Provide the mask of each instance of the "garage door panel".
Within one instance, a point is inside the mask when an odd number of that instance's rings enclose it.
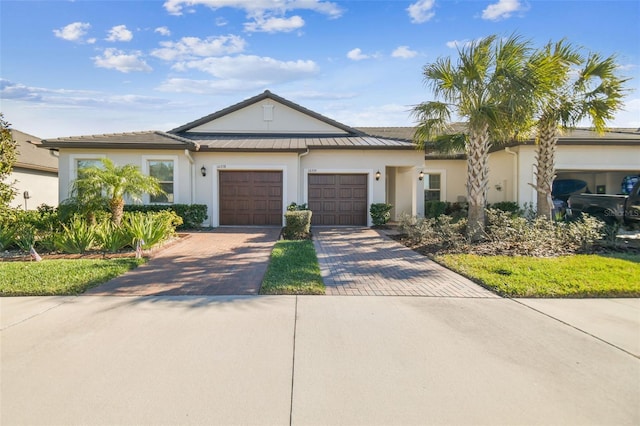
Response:
[[[312,224],[317,225],[366,226],[367,220],[368,193],[367,188],[368,178],[366,174],[309,174],[308,179],[309,208],[313,211]]]
[[[282,225],[282,171],[219,171],[219,191],[220,225]]]

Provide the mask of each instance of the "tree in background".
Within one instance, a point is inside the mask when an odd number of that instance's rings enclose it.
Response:
[[[422,103],[414,107],[413,115],[419,121],[414,137],[419,149],[423,149],[427,142],[437,142],[440,146],[457,147],[463,149],[467,158],[467,200],[469,205],[467,235],[473,240],[481,239],[485,224],[485,213],[488,185],[488,155],[491,144],[510,140],[524,133],[523,129],[532,124],[529,120],[534,87],[532,69],[526,65],[532,51],[530,43],[513,34],[504,40],[491,36],[462,47],[458,52],[458,58],[455,64],[448,58],[439,58],[433,63],[426,65],[423,70],[425,82],[432,90],[436,100]],[[451,118],[454,114],[465,123],[465,128],[456,132],[450,125]]]
[[[89,167],[82,170],[82,176],[74,181],[72,191],[77,199],[90,199],[97,200],[107,198],[112,222],[116,225],[120,225],[124,211],[125,197],[137,202],[141,200],[142,196],[146,193],[153,195],[159,195],[164,193],[157,179],[153,177],[144,175],[137,166],[129,164],[122,166],[116,166],[109,158],[103,158],[101,162],[102,167]]]
[[[5,121],[3,113],[0,113],[0,129],[1,133],[0,148],[0,218],[4,217],[4,213],[9,209],[9,203],[14,199],[16,192],[13,186],[14,182],[5,182],[11,173],[14,165],[17,160],[17,144],[13,139],[9,123]]]
[[[616,74],[617,66],[614,56],[604,58],[596,53],[590,53],[586,59],[570,46],[563,41],[555,44],[549,44],[535,54],[532,59],[533,67],[554,63],[551,68],[539,73],[536,90],[539,94],[538,101],[535,105],[536,125],[536,162],[535,167],[537,199],[537,216],[552,218],[553,203],[551,194],[553,181],[555,177],[555,151],[560,131],[575,128],[583,119],[588,119],[596,132],[602,134],[606,129],[605,125],[623,105],[622,100],[625,94],[624,83],[629,79],[623,79]],[[576,66],[580,66],[576,76]]]

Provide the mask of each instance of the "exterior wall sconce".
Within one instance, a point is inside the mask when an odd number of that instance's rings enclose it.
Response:
[[[376,181],[379,181],[381,176],[381,172],[379,170],[375,173],[375,177]]]
[[[205,177],[207,172],[206,167],[203,165],[200,170],[203,177]]]
[[[424,173],[421,169],[420,173],[419,171],[418,180],[421,181],[424,179]]]

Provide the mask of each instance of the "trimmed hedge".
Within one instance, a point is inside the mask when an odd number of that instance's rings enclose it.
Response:
[[[124,210],[128,212],[157,212],[167,210],[172,211],[182,218],[183,224],[177,227],[177,230],[194,229],[200,227],[202,223],[208,218],[207,213],[207,206],[202,204],[174,204],[170,205],[125,205]]]
[[[311,234],[310,233],[312,212],[309,210],[300,210],[298,211],[287,211],[285,214],[285,226],[283,230],[283,238],[289,240],[298,240],[309,239]]]

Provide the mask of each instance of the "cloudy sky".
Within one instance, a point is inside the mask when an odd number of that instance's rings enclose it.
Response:
[[[168,130],[261,93],[265,89],[350,126],[413,126],[410,107],[433,97],[423,81],[422,68],[439,57],[456,57],[459,45],[493,34],[507,36],[516,32],[537,46],[564,38],[575,45],[607,55],[617,54],[621,75],[632,78],[625,111],[621,112],[610,125],[618,127],[640,127],[640,3],[636,0],[492,0],[340,1],[304,0],[19,1],[0,0],[0,109],[13,127],[41,138],[142,130]]]

